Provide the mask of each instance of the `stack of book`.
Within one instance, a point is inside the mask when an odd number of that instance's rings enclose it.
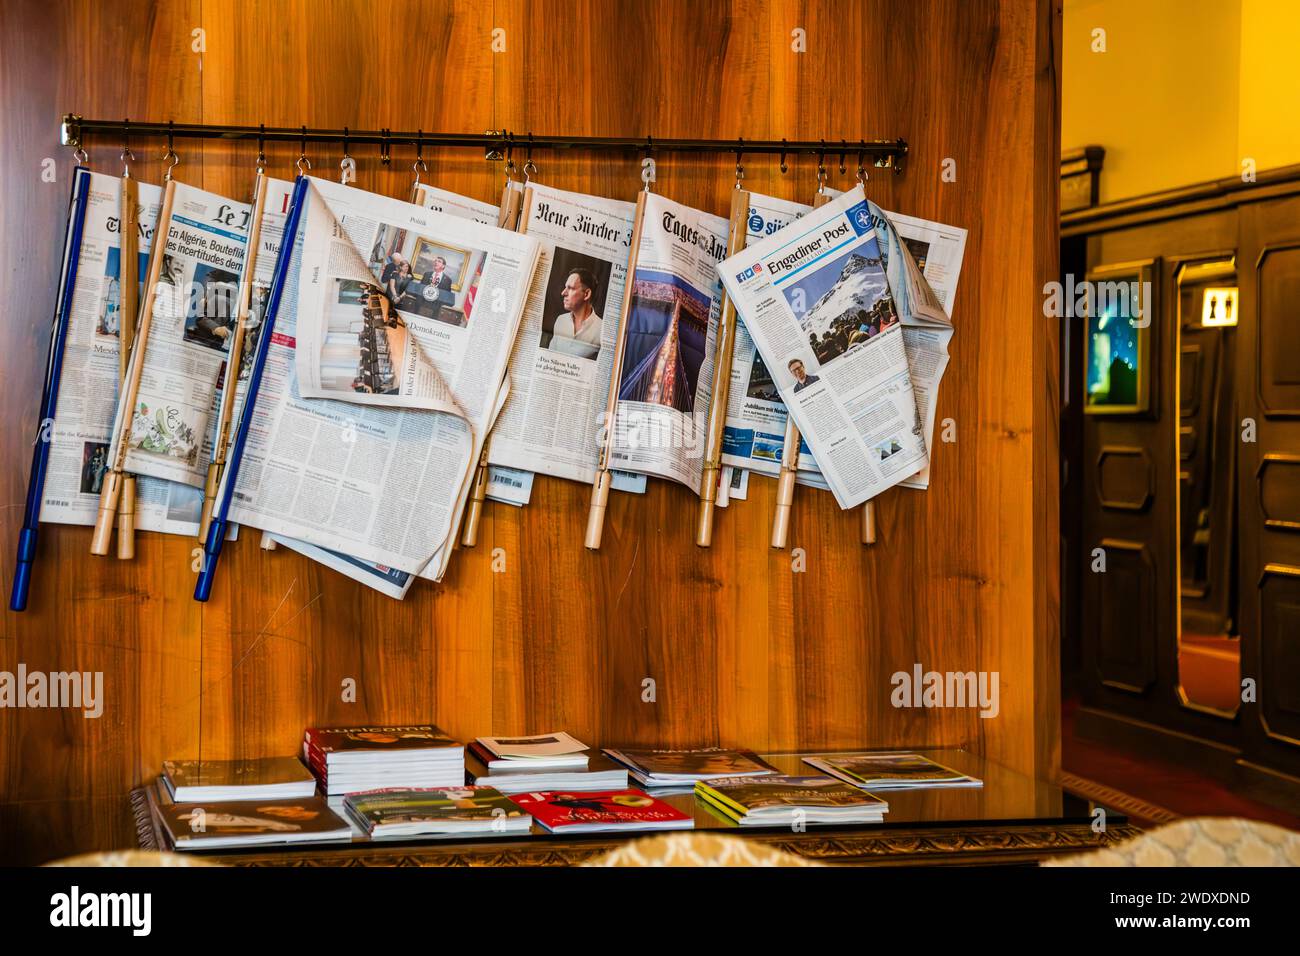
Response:
[[[311,728],[305,731],[303,745],[304,758],[327,795],[332,795],[389,788],[442,788],[463,786],[465,779],[464,748],[432,724],[408,726],[367,726],[343,728]]]
[[[176,802],[264,800],[305,798],[315,795],[316,779],[295,756],[244,760],[164,760],[162,779],[170,798]]]
[[[524,737],[480,737],[468,746],[467,770],[475,784],[495,787],[503,793],[556,790],[581,791],[623,789],[628,785],[627,770],[600,754],[590,758],[587,746],[564,732]]]
[[[870,753],[829,755],[818,757],[805,757],[804,762],[863,790],[870,791],[928,788],[981,787],[983,781],[937,763],[917,753],[909,752],[878,752]]]
[[[659,792],[690,792],[698,781],[722,777],[758,776],[778,773],[776,769],[749,751],[714,749],[684,750],[651,750],[622,748],[603,751],[612,759],[627,767],[633,778],[645,788]]]
[[[322,797],[310,797],[302,800],[233,801],[198,804],[159,804],[159,815],[176,850],[200,850],[290,843],[351,841],[354,833],[348,823],[333,812]]]
[[[662,801],[639,790],[622,789],[611,791],[581,792],[546,792],[518,794],[511,799],[530,814],[543,828],[555,833],[588,833],[592,832],[691,829],[694,825],[693,817]]]
[[[798,823],[817,824],[844,824],[881,823],[888,808],[887,802],[828,776],[778,776],[732,777],[698,782],[695,786],[695,795],[742,826],[790,826]]]
[[[528,833],[533,818],[493,787],[461,787],[450,789],[388,789],[348,794],[343,801],[344,810],[373,839],[421,836],[502,835]]]

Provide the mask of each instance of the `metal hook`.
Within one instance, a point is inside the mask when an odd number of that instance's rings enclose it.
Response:
[[[788,171],[788,167],[786,159],[787,152],[786,145],[786,138],[781,139],[782,144],[782,148],[780,156],[780,163],[779,167],[782,174],[786,174]]]
[[[522,168],[524,176],[524,185],[528,186],[531,181],[533,176],[538,172],[538,168],[532,159],[533,143],[533,135],[531,131],[527,134],[528,138],[528,143],[526,151],[526,160]]]
[[[846,175],[845,157],[847,149],[847,145],[845,140],[841,140],[841,146],[842,148],[839,157],[838,169],[841,176]]]
[[[643,190],[648,193],[651,192],[651,185],[656,175],[653,157],[653,151],[654,147],[652,137],[648,134],[646,138],[645,155],[645,159],[650,161],[649,168],[647,172],[644,163],[643,168],[642,177],[644,184]]]
[[[180,163],[180,159],[173,146],[173,121],[168,121],[167,147],[162,158],[163,162],[171,161],[166,170],[163,179],[164,183],[171,182],[173,177],[173,171]]]
[[[734,188],[739,190],[743,188],[742,183],[744,176],[744,168],[742,164],[743,144],[744,146],[743,138],[738,138],[738,143],[736,151],[736,159],[735,170],[736,176]]]
[[[342,144],[343,150],[342,157],[340,161],[340,181],[345,184],[348,182],[347,173],[350,164],[355,169],[355,162],[350,155],[349,150],[349,146],[350,134],[349,127],[344,126]]]
[[[412,186],[412,195],[414,198],[415,192],[421,185],[421,173],[429,171],[427,165],[423,158],[423,134],[422,129],[417,131],[416,148],[416,158],[412,166],[415,176]]]
[[[381,128],[380,157],[381,165],[388,166],[391,164],[391,155],[390,132],[389,128]]]
[[[123,143],[121,155],[121,159],[123,163],[123,169],[122,178],[126,179],[130,178],[130,163],[135,161],[135,157],[129,145],[129,119],[124,119],[123,126]]]
[[[301,128],[300,139],[300,155],[296,161],[295,166],[298,171],[299,175],[305,175],[313,167],[305,154],[307,128],[304,124]]]
[[[859,142],[863,148],[858,151],[856,177],[859,183],[865,187],[868,178],[868,174],[863,161],[865,150],[865,142]]]
[[[818,156],[817,175],[817,181],[818,183],[817,192],[820,196],[825,193],[825,188],[826,172],[824,160],[825,160],[825,141],[822,140]]]
[[[265,124],[259,124],[258,147],[256,162],[256,169],[260,172],[265,170],[267,163],[264,149],[265,145]]]
[[[507,184],[514,183],[514,174],[516,167],[513,159],[514,137],[512,132],[505,131],[506,142],[505,169]]]

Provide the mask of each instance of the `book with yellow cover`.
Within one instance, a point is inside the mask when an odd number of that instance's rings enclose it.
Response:
[[[721,778],[698,782],[695,787],[696,795],[740,824],[747,826],[779,826],[797,823],[880,823],[889,806],[885,801],[830,776],[778,776]]]

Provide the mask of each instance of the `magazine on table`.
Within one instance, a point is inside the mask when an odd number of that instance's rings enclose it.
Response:
[[[322,796],[298,799],[235,801],[215,801],[204,803],[160,803],[159,812],[168,835],[177,851],[217,849],[292,843],[349,842],[353,839],[353,828],[332,810]]]
[[[343,807],[350,818],[373,839],[397,838],[423,836],[516,835],[529,832],[533,818],[499,791],[489,786],[465,786],[452,788],[393,788],[350,793],[343,798]]]
[[[920,754],[912,752],[879,752],[856,754],[836,754],[804,758],[804,762],[853,785],[869,791],[929,787],[981,787],[982,781],[936,762]]]
[[[616,831],[649,831],[694,828],[694,818],[663,801],[640,790],[625,790],[572,792],[556,791],[531,792],[516,794],[510,798],[547,830],[554,833],[586,833]]]

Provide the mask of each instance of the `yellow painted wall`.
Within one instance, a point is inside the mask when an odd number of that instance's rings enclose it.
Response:
[[[1300,3],[1295,0],[1065,0],[1063,29],[1062,150],[1098,143],[1106,148],[1101,200],[1107,202],[1241,173],[1243,158],[1254,158],[1257,170],[1300,163]]]
[[[1259,170],[1300,163],[1300,3],[1295,0],[1242,0],[1238,149],[1242,157],[1253,157]]]
[[[1096,143],[1106,149],[1101,199],[1107,202],[1233,174],[1237,161],[1240,7],[1234,0],[1065,0],[1063,21],[1062,150]],[[1106,31],[1094,39],[1094,30]]]

